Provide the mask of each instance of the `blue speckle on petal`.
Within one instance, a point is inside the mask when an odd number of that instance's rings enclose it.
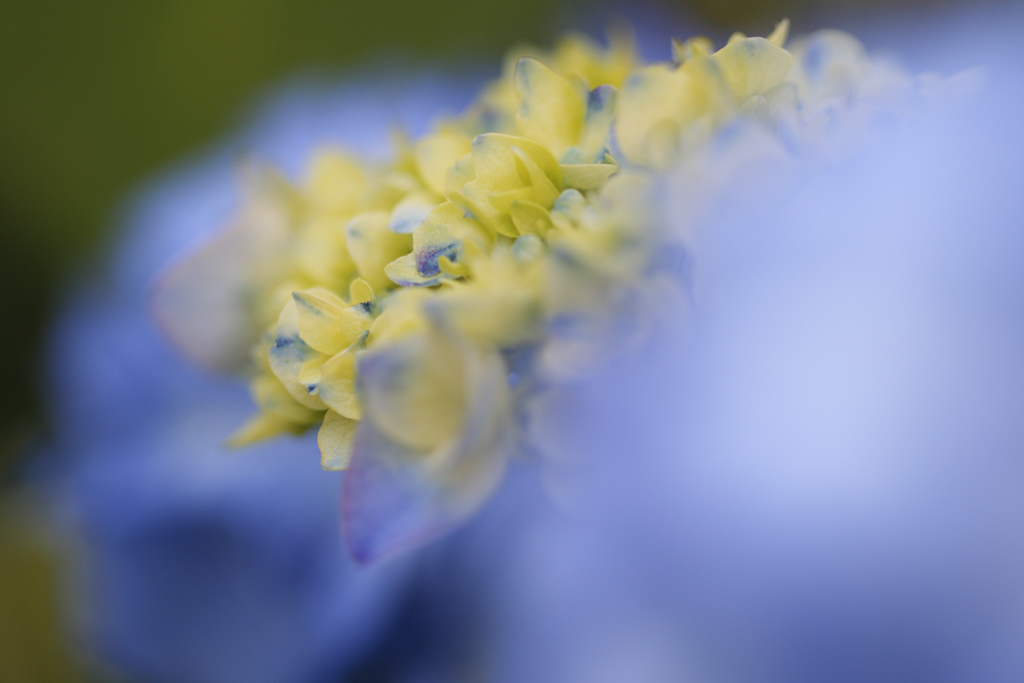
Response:
[[[458,244],[454,242],[443,245],[437,245],[421,251],[416,254],[416,264],[417,272],[424,277],[431,277],[440,274],[440,268],[437,261],[443,256],[447,257],[452,261],[457,261]]]

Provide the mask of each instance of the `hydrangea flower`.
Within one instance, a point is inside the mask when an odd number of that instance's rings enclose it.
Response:
[[[1024,406],[1024,289],[1019,170],[1024,138],[1017,120],[1024,76],[1020,44],[1007,39],[990,55],[994,76],[986,91],[936,102],[935,77],[915,78],[849,50],[835,50],[825,72],[846,74],[822,100],[798,112],[803,135],[783,144],[760,117],[732,121],[664,180],[665,222],[694,244],[689,308],[674,308],[645,343],[575,382],[552,388],[532,422],[570,476],[558,477],[573,514],[552,508],[527,467],[511,466],[507,484],[461,532],[427,551],[435,570],[420,585],[418,630],[397,629],[389,656],[413,650],[423,661],[405,665],[427,680],[453,680],[465,675],[499,681],[789,681],[998,683],[1024,679],[1022,577]],[[943,57],[954,38],[972,43],[1010,37],[1019,21],[967,32],[960,22],[929,45],[932,57]],[[941,82],[940,91],[960,90],[972,77],[969,72]]]
[[[303,181],[290,181],[266,167],[251,167],[244,178],[251,197],[234,222],[203,250],[167,270],[153,296],[155,314],[183,349],[206,363],[230,368],[251,349],[251,392],[260,410],[232,439],[238,445],[318,425],[322,466],[348,470],[343,489],[343,526],[352,555],[368,563],[437,536],[474,512],[496,487],[508,456],[525,451],[548,452],[533,425],[549,389],[607,361],[616,349],[645,338],[655,318],[689,299],[688,265],[700,256],[693,235],[668,227],[658,212],[678,195],[710,188],[706,181],[679,183],[715,147],[729,146],[728,132],[743,122],[758,122],[759,144],[737,144],[739,157],[765,152],[795,157],[845,105],[862,117],[873,95],[895,111],[893,90],[916,102],[923,86],[899,71],[885,76],[852,37],[834,31],[817,34],[787,49],[788,22],[782,21],[767,39],[736,34],[718,51],[706,37],[674,42],[672,61],[646,66],[621,38],[605,50],[572,36],[549,53],[518,54],[512,67],[460,116],[444,120],[418,141],[399,137],[390,163],[362,165],[340,152],[322,151],[311,160]],[[685,188],[665,199],[667,177]]]
[[[423,129],[436,108],[464,105],[470,85],[461,81],[389,72],[364,80],[351,78],[344,84],[297,83],[272,96],[243,130],[225,143],[161,177],[131,201],[122,218],[123,227],[106,280],[80,282],[53,329],[49,377],[55,428],[51,459],[57,465],[51,479],[56,505],[82,541],[81,622],[84,642],[102,662],[134,680],[215,682],[335,681],[361,658],[396,612],[411,570],[407,562],[366,569],[353,564],[337,529],[338,474],[326,473],[301,454],[317,447],[313,438],[262,444],[243,456],[223,449],[223,440],[251,410],[247,395],[235,382],[196,371],[173,352],[147,313],[144,293],[155,269],[215,229],[240,201],[234,183],[238,149],[254,150],[286,170],[298,166],[326,139],[344,142],[368,157],[386,150],[389,121],[401,121],[414,130]],[[229,366],[242,360],[216,344],[248,325],[249,308],[232,319],[218,318],[211,309],[230,314],[234,302],[202,300],[196,310],[207,363]],[[253,233],[221,233],[213,250],[273,237],[274,207],[255,190],[242,199]],[[269,174],[250,181],[277,182]]]

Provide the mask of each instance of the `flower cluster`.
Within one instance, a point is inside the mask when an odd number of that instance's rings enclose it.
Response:
[[[509,454],[535,448],[528,422],[531,400],[550,386],[598,362],[625,339],[644,335],[645,321],[667,298],[685,301],[687,245],[657,220],[659,178],[735,119],[753,119],[773,135],[818,129],[835,103],[850,99],[873,67],[854,38],[833,31],[818,34],[787,51],[788,22],[783,21],[767,39],[736,34],[718,51],[706,37],[674,42],[671,62],[644,65],[629,39],[618,37],[605,49],[580,36],[567,37],[552,52],[528,51],[511,56],[502,78],[487,87],[466,113],[440,122],[418,141],[396,136],[392,161],[368,164],[338,150],[324,149],[310,161],[305,179],[297,183],[256,162],[243,167],[244,203],[234,221],[206,246],[165,272],[153,294],[154,311],[169,334],[189,355],[211,366],[251,372],[251,393],[260,411],[230,439],[240,445],[318,425],[323,468],[346,469],[342,507],[347,542],[355,557],[368,562],[437,535],[475,510],[499,481]]]

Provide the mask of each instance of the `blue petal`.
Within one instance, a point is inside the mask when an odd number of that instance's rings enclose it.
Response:
[[[442,487],[417,466],[422,454],[397,444],[380,433],[369,420],[363,420],[356,433],[352,457],[344,476],[342,492],[342,527],[349,551],[357,562],[367,565],[399,555],[434,539],[452,528],[465,517],[465,513],[450,505]]]

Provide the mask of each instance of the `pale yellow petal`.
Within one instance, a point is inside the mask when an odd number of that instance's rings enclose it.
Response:
[[[346,240],[349,252],[356,264],[360,277],[378,291],[394,286],[384,272],[385,266],[400,256],[409,253],[412,247],[412,236],[393,233],[388,228],[389,213],[385,211],[372,211],[357,215],[346,225]]]
[[[515,156],[517,169],[526,169],[534,195],[533,200],[543,206],[549,206],[557,197],[561,190],[561,168],[556,165],[558,185],[556,185],[540,166],[527,153],[517,146],[510,148]]]
[[[591,163],[600,161],[607,152],[611,129],[617,112],[619,91],[611,85],[603,85],[589,93],[584,128],[577,148],[561,158],[562,163]],[[570,159],[575,154],[580,158]]]
[[[360,278],[356,278],[350,284],[350,302],[352,305],[370,302],[374,299],[374,290],[366,281]]]
[[[396,204],[389,215],[388,229],[394,233],[403,234],[411,234],[422,222],[430,212],[439,202],[434,194],[423,191],[417,191],[409,194]]]
[[[772,33],[767,38],[768,41],[781,48],[785,47],[785,44],[788,38],[790,26],[790,20],[787,17],[778,23]]]
[[[471,181],[475,178],[475,173],[473,169],[471,154],[466,154],[455,161],[445,174],[444,187],[444,193],[455,192],[460,191],[464,185]]]
[[[361,411],[357,396],[355,360],[356,353],[364,349],[367,332],[349,347],[325,362],[320,369],[320,379],[316,392],[330,409],[350,419],[361,419]]]
[[[581,190],[593,190],[602,187],[614,173],[618,170],[618,166],[611,164],[562,164],[563,187]]]
[[[437,194],[443,194],[446,189],[446,175],[450,168],[463,156],[469,154],[471,146],[471,137],[459,131],[451,130],[444,130],[432,134],[425,137],[416,144],[415,157],[418,172],[429,189]]]
[[[498,191],[515,188],[530,183],[529,174],[522,175],[518,169],[512,147],[517,147],[528,155],[555,186],[559,186],[561,182],[560,173],[557,160],[547,148],[528,138],[494,133],[488,133],[476,137],[473,142],[472,160],[475,177],[473,182],[489,191]]]
[[[358,210],[364,195],[367,182],[363,169],[359,162],[344,153],[333,150],[325,150],[316,154],[311,162],[306,183],[306,194],[310,202],[321,211],[335,215],[350,215]]]
[[[518,60],[514,79],[515,91],[520,104],[516,119],[518,128],[521,134],[547,147],[558,158],[571,146],[578,142],[583,126],[587,102],[568,81],[535,59],[525,57]]]
[[[321,377],[321,367],[329,358],[329,356],[323,355],[319,355],[306,361],[300,368],[297,378],[298,382],[306,387],[307,391],[312,391],[316,389]]]
[[[550,213],[542,206],[528,201],[516,201],[511,205],[510,212],[511,217],[520,235],[532,234],[543,238],[552,226]]]
[[[333,411],[328,411],[318,434],[318,445],[321,452],[321,465],[324,470],[343,470],[347,468],[352,452],[352,446],[358,421],[349,419],[338,414]]]
[[[654,65],[639,70],[629,77],[623,87],[620,98],[616,128],[619,147],[626,158],[635,164],[651,166],[667,154],[663,147],[664,135],[657,140],[651,140],[652,131],[659,127],[663,131],[668,124],[674,126],[678,137],[678,122],[684,114],[684,106],[688,89],[696,87],[689,75],[666,65]],[[666,151],[671,155],[675,154],[675,148]]]
[[[501,192],[496,192],[489,194],[488,198],[490,205],[500,212],[505,213],[509,212],[513,202],[518,201],[530,201],[534,199],[535,194],[531,186],[527,186]]]
[[[764,93],[780,84],[794,63],[794,58],[789,52],[763,38],[746,38],[732,42],[710,58],[720,67],[723,78],[739,104],[753,96]]]
[[[683,41],[673,38],[673,59],[676,64],[682,64],[697,58],[708,57],[714,50],[714,46],[711,40],[704,36],[699,36]]]
[[[344,227],[346,218],[317,213],[302,225],[296,234],[293,250],[295,260],[302,274],[312,281],[328,287],[340,288],[355,275],[356,267],[349,253],[345,242]]]
[[[451,203],[474,217],[484,226],[495,233],[514,237],[514,226],[511,225],[511,221],[490,203],[490,198],[510,190],[503,190],[496,192],[487,192],[485,188],[471,183],[463,188],[464,192],[449,192],[445,195]],[[517,190],[522,188],[513,188]]]
[[[429,332],[406,337],[370,349],[358,356],[357,363],[364,415],[372,420],[377,427],[391,439],[407,447],[421,451],[429,451],[456,437],[462,427],[466,405],[464,369],[457,349],[446,343],[435,333]]]
[[[250,382],[250,392],[255,402],[263,412],[271,414],[293,424],[307,426],[318,420],[321,413],[317,410],[309,408],[297,402],[275,375],[269,373],[259,375]]]
[[[323,354],[333,355],[350,343],[345,337],[344,321],[346,305],[335,294],[333,301],[326,290],[305,290],[293,292],[292,296],[296,305],[299,336],[306,344]]]

